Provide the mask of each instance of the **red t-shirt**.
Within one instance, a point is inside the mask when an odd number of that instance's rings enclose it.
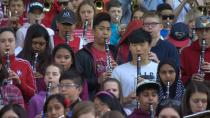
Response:
[[[93,42],[94,40],[94,36],[92,30],[93,29],[88,28],[88,29],[86,33],[86,37],[88,41],[89,42]],[[78,28],[73,31],[74,35],[78,37],[82,37],[83,35],[83,28]]]
[[[69,42],[69,46],[72,48],[75,53],[79,50],[80,40],[80,38],[75,36],[73,36],[74,38],[75,39]],[[67,43],[64,41],[66,40],[59,37],[58,33],[57,32],[54,36],[54,46],[58,46],[56,45],[61,44]]]
[[[107,68],[106,59],[106,52],[105,51],[101,51],[97,49],[93,46],[92,45],[91,50],[92,54],[94,58],[96,66],[96,70],[98,77],[104,72],[106,72],[106,66]]]

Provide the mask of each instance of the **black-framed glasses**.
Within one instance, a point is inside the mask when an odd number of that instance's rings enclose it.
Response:
[[[62,88],[69,88],[76,87],[76,88],[80,87],[80,85],[71,83],[66,83],[64,84],[60,84],[57,86],[61,89]]]
[[[171,14],[172,15],[162,15],[162,20],[167,20],[169,18],[171,20],[172,20],[176,17],[175,16]]]
[[[154,22],[146,23],[146,21],[143,25],[146,27],[150,27],[148,26],[154,27],[158,25],[159,24],[161,23],[157,22]]]

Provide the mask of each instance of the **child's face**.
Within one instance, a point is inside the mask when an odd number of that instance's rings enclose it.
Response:
[[[132,21],[133,20],[141,20],[144,13],[143,12],[138,10],[139,11],[136,11],[133,15]]]
[[[75,12],[75,14],[78,8],[79,4],[83,2],[83,0],[70,0],[71,5],[72,3],[73,11]]]
[[[45,39],[43,38],[45,37],[36,37],[38,38],[33,38],[32,41],[32,48],[33,52],[35,52],[39,53],[39,54],[44,52],[46,48],[47,43]]]
[[[94,15],[94,11],[92,7],[89,5],[88,4],[81,6],[79,13],[82,21],[82,22],[86,21],[84,20],[87,19],[89,24],[92,22]]]
[[[178,111],[176,111],[172,108],[168,107],[170,108],[166,108],[162,109],[160,113],[159,114],[158,118],[180,118],[180,115],[176,112]]]
[[[158,103],[158,97],[157,90],[153,89],[148,89],[150,90],[145,90],[141,91],[141,92],[137,98],[141,106],[140,105],[141,109],[143,109],[145,111],[149,111],[149,105],[152,104],[153,105],[153,109],[155,110]]]
[[[173,23],[175,18],[174,17],[173,11],[171,10],[162,10],[160,14],[161,14],[162,18],[162,23],[163,21],[164,28],[171,28],[171,24]]]
[[[145,59],[145,57],[147,57],[149,53],[150,49],[150,46],[148,42],[143,42],[145,43],[132,43],[129,45],[129,49],[130,49],[132,55],[134,56],[141,55],[139,56],[143,59]]]
[[[104,87],[103,85],[104,90],[112,93],[118,98],[119,98],[119,88],[117,83],[112,81],[111,81],[104,83]]]
[[[10,15],[15,16],[19,16],[23,15],[24,9],[24,5],[22,0],[11,0],[10,5],[9,7],[12,14]]]
[[[112,22],[116,23],[120,23],[120,22],[122,15],[122,8],[120,7],[111,7],[108,12],[109,12],[109,13],[111,17]]]
[[[59,88],[61,93],[67,98],[68,98],[73,102],[74,102],[78,99],[81,92],[81,88],[82,89],[79,85],[75,84],[72,80],[62,80],[60,83],[60,88]]]
[[[193,113],[199,112],[203,111],[207,109],[208,102],[208,98],[206,93],[196,92],[192,94],[189,101],[191,110]]]
[[[151,35],[153,39],[155,38],[159,38],[160,34],[161,29],[162,31],[163,25],[161,23],[159,18],[155,17],[147,17],[143,19],[144,23],[143,27],[144,29],[145,30],[149,32],[150,32]]]
[[[168,85],[167,84],[169,81],[171,86],[175,81],[176,77],[176,72],[174,68],[170,65],[169,64],[166,64],[162,65],[162,67],[160,69],[159,75],[161,80],[164,84],[164,85]]]
[[[41,21],[44,17],[44,15],[42,11],[38,9],[36,9],[31,12],[33,13],[29,13],[28,18],[29,16],[29,23],[32,24],[36,24],[36,22],[39,24],[41,24]]]
[[[111,30],[110,23],[107,21],[101,21],[103,22],[99,23],[100,24],[96,26],[94,30],[95,40],[96,43],[100,45],[104,45],[104,39],[108,39],[109,38],[111,34]]]
[[[63,105],[59,102],[58,101],[57,99],[53,99],[48,103],[47,108],[47,117],[52,118],[59,118],[57,117],[61,116],[65,114],[65,110]]]
[[[15,46],[16,45],[15,42],[15,37],[13,33],[9,31],[5,31],[4,33],[3,31],[0,35],[0,47],[1,55],[5,55],[5,52],[8,51],[9,51],[9,54],[12,55],[14,54]]]
[[[63,23],[57,22],[57,27],[59,31],[58,31],[60,35],[61,33],[63,37],[64,36],[66,35],[66,32],[71,32],[69,33],[73,32],[74,28],[75,30],[75,25],[73,25],[69,23]]]
[[[72,57],[70,53],[67,49],[62,48],[58,50],[57,51],[55,54],[54,60],[56,64],[58,64],[64,67],[64,70],[68,70],[71,66],[73,63],[72,61]]]
[[[59,79],[61,75],[60,70],[58,67],[51,65],[47,67],[44,78],[45,83],[47,86],[50,81],[52,83],[52,87],[51,90],[52,88],[51,92],[58,92],[58,90],[57,86],[59,83]]]

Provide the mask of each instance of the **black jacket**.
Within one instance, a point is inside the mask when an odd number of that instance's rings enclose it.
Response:
[[[95,61],[91,52],[91,48],[93,44],[94,43],[89,43],[76,53],[75,65],[78,71],[82,74],[83,78],[87,79],[88,86],[89,98],[92,99],[93,99],[93,98],[95,94],[98,90],[100,86],[99,87],[98,80],[96,70],[96,66]],[[109,45],[110,52],[116,61],[116,57],[117,53],[116,47],[115,47],[111,45]]]

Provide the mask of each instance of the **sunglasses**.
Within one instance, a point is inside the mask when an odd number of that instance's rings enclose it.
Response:
[[[162,20],[167,20],[169,18],[171,20],[172,20],[176,17],[173,15],[162,15]]]

